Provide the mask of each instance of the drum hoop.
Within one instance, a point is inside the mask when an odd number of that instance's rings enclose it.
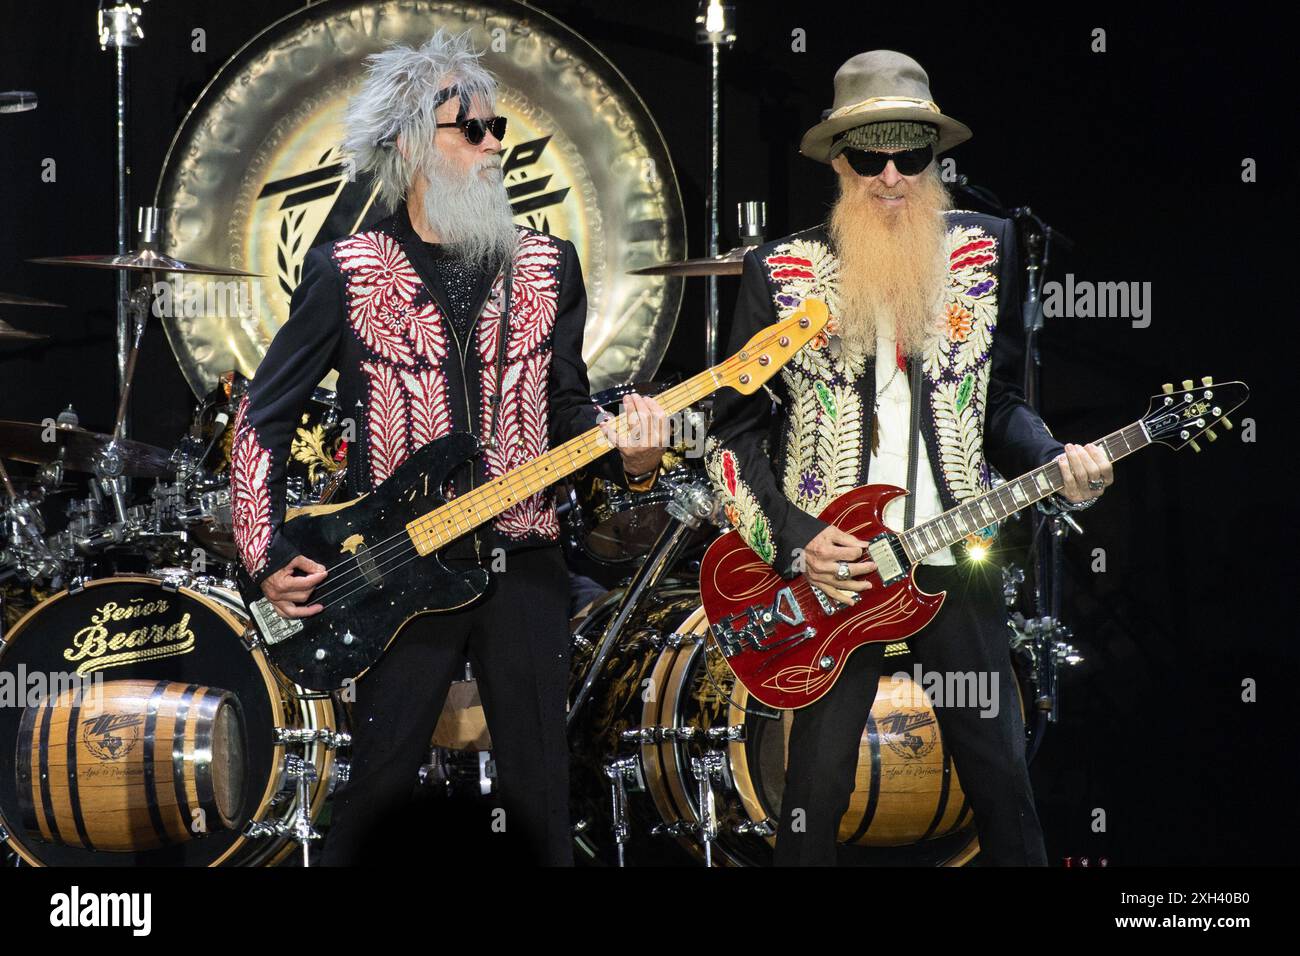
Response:
[[[147,575],[120,575],[91,580],[75,592],[65,589],[40,602],[20,618],[8,632],[4,644],[0,646],[0,663],[12,648],[29,622],[38,612],[62,598],[105,584],[118,583],[152,584],[161,587],[164,579]],[[266,686],[271,705],[273,726],[285,726],[285,697],[259,647],[248,650]],[[236,638],[247,627],[222,602],[200,592],[184,587],[179,587],[175,590],[215,611],[235,632]],[[5,818],[3,808],[0,806],[0,821],[8,832],[7,844],[28,864],[35,867],[45,867],[45,863],[31,853],[17,836],[22,831]],[[282,760],[272,759],[272,769],[261,800],[255,812],[250,817],[250,822],[262,819],[277,792]],[[242,831],[221,856],[207,864],[210,868],[220,866],[251,841]]]

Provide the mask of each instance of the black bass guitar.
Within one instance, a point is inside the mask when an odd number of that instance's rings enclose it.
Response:
[[[346,503],[310,507],[289,512],[282,531],[302,554],[327,568],[327,575],[305,603],[323,605],[323,610],[308,618],[282,618],[247,575],[240,571],[239,584],[257,635],[273,665],[292,682],[319,692],[341,689],[376,663],[403,624],[415,615],[462,609],[483,597],[491,578],[484,567],[454,572],[440,560],[438,551],[513,506],[610,452],[612,442],[598,426],[497,478],[448,501],[439,494],[450,474],[481,450],[472,434],[454,432],[430,443],[411,456],[373,492]],[[668,414],[675,414],[724,386],[752,394],[825,326],[828,316],[824,302],[808,298],[795,313],[757,333],[736,355],[656,396]],[[614,422],[618,435],[628,433],[624,415]]]

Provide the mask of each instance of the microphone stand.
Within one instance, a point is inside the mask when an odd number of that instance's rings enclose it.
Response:
[[[1035,673],[1035,726],[1026,761],[1033,760],[1047,723],[1056,723],[1059,715],[1059,667],[1062,662],[1076,664],[1083,660],[1067,640],[1073,633],[1061,623],[1063,548],[1068,532],[1084,533],[1072,515],[1056,507],[1047,499],[1030,511],[1030,538],[1034,564],[1034,619],[1025,620],[1017,614],[1022,632],[1014,643],[1029,647]],[[1025,345],[1021,385],[1027,405],[1042,417],[1042,366],[1039,338],[1045,324],[1042,291],[1054,240],[1068,251],[1076,243],[1046,223],[1027,206],[1006,208],[992,191],[972,184],[964,175],[957,178],[954,191],[964,193],[995,214],[1015,221],[1025,254],[1022,317]]]

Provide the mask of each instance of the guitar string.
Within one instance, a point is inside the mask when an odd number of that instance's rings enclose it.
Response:
[[[408,547],[404,547],[400,544],[396,546],[388,549],[380,554],[381,557],[388,556],[387,560],[375,566],[375,571],[387,569],[396,570],[404,566],[419,557],[417,545],[412,544]],[[335,598],[323,607],[327,608],[336,605],[350,596],[365,588],[368,584],[363,580],[360,584],[350,589],[344,594]],[[319,599],[323,599],[332,595],[337,595],[338,591],[352,583],[356,579],[352,578],[343,578],[338,583],[335,588],[319,596],[313,595]],[[1050,462],[1027,474],[1016,480],[1017,482],[1028,479],[1039,472],[1046,472],[1054,466],[1056,466],[1056,462]],[[1100,441],[1108,442],[1116,436],[1122,436],[1123,433],[1135,427],[1137,423],[1134,423],[1119,430],[1111,435],[1106,436]],[[415,556],[408,559],[393,567],[393,562],[400,560],[413,550],[417,552]],[[953,514],[968,506],[971,503],[967,503],[940,517],[945,517],[950,514]],[[990,493],[989,497],[995,497],[1003,493],[1003,489],[999,488]],[[1049,478],[1049,482],[1061,480],[1059,466],[1055,478]],[[963,520],[975,523],[972,519],[963,517]],[[391,553],[395,550],[399,552],[394,557]],[[983,497],[975,502],[989,499]],[[396,538],[402,538],[401,534],[393,536]],[[1130,444],[1129,439],[1125,438],[1125,443]],[[1130,454],[1133,449],[1131,449],[1124,454]],[[1043,495],[1033,500],[1037,500],[1047,495]],[[1027,507],[1032,501],[1021,507]],[[924,539],[918,539],[922,544]],[[926,525],[917,527],[926,527],[929,523]],[[364,578],[364,571],[361,576]],[[410,540],[408,535],[406,540]],[[918,529],[911,529],[914,531]]]
[[[375,566],[375,571],[387,569],[397,570],[419,557],[418,548],[414,543],[408,547],[404,547],[400,544],[381,553],[379,557],[389,556],[388,559]],[[364,580],[357,586],[352,588],[341,596],[335,598],[323,607],[327,608],[333,606],[368,586]],[[335,588],[319,596],[313,595],[319,599],[323,599],[331,595],[336,595],[338,591],[350,584],[354,579],[348,578],[344,578],[339,580]],[[1123,437],[1125,432],[1137,427],[1137,423],[1133,423],[1101,439],[1102,442],[1109,442],[1114,438],[1119,437]],[[1015,481],[1018,482],[1028,479],[1039,472],[1046,472],[1054,466],[1056,466],[1056,462],[1050,462],[1030,472]],[[987,500],[990,498],[997,500],[999,496],[1005,493],[1003,488],[992,490],[987,497],[983,496],[979,499],[975,499],[977,504],[980,500]],[[393,562],[398,561],[403,557],[411,552],[412,549],[418,553],[412,557],[393,568]],[[968,502],[949,512],[938,517],[942,518],[953,514],[967,507],[972,503]],[[1061,476],[1058,468],[1055,478],[1048,478],[1049,482],[1060,481]],[[1013,513],[1034,502],[1030,501],[1025,505],[1015,509],[1009,513]],[[1131,448],[1118,457],[1123,457],[1128,454],[1131,454],[1134,449]],[[963,517],[962,520],[974,523],[973,519]],[[1128,438],[1123,438],[1126,445],[1132,444]],[[394,549],[400,552],[394,556],[391,556]],[[1032,500],[1035,501],[1047,495],[1041,495]],[[928,521],[926,525],[919,526],[917,528],[928,527],[930,523]],[[590,437],[590,432],[584,436],[578,436],[581,438]],[[916,539],[920,543],[924,544],[924,539]],[[401,539],[402,535],[399,534],[393,537]],[[1139,434],[1145,437],[1145,433],[1142,433],[1139,428]],[[999,507],[1004,506],[999,499]],[[1116,456],[1111,455],[1113,461]],[[364,570],[361,575],[364,579]],[[1145,447],[1144,444],[1138,447]],[[912,529],[913,532],[919,529]],[[1049,490],[1048,494],[1053,493]],[[684,386],[689,383],[683,383]],[[1054,486],[1052,491],[1056,490]],[[666,399],[667,393],[664,394]],[[407,539],[410,540],[408,534]]]
[[[331,580],[332,587],[315,596],[318,600],[326,598],[353,581],[352,572],[355,570],[364,576],[365,571],[360,564],[360,559],[354,556],[329,569],[335,572]],[[564,459],[564,468],[571,468],[575,461],[594,449],[589,448],[593,441],[599,441],[598,437],[591,430],[574,439],[575,446],[565,451],[565,445],[553,450],[559,454],[555,460]],[[385,558],[396,548],[405,553],[404,544],[413,541],[409,531],[398,533],[371,547],[367,553],[372,561]],[[508,474],[515,484],[520,483],[520,478],[532,478],[527,472],[537,470],[535,464],[542,459],[535,460]],[[514,501],[503,493],[502,489],[498,488],[493,491],[495,499],[484,502],[484,506],[499,505],[514,505]],[[441,523],[450,526],[463,534],[477,527],[477,523],[462,527],[461,521],[453,519]],[[341,577],[338,573],[339,569],[355,564],[356,568],[349,568]],[[385,544],[396,540],[396,544],[382,550],[376,550]],[[417,534],[428,534],[428,521],[424,529],[417,529]],[[470,495],[460,502],[460,510],[464,512],[464,506]],[[477,494],[475,498],[486,498],[488,494]],[[478,491],[483,492],[491,486],[482,486]],[[686,390],[683,395],[690,396],[692,391]],[[618,421],[623,423],[623,416],[619,416]],[[689,398],[687,404],[696,399]],[[387,566],[390,562],[384,562],[383,566]],[[666,392],[664,400],[668,400]],[[520,495],[521,500],[526,496]]]
[[[416,547],[412,544],[411,548],[386,562],[382,567],[389,567],[393,561],[398,561],[410,550],[414,550],[417,552],[415,556],[403,561],[391,570],[396,570],[415,560],[420,556]],[[341,597],[339,597],[324,606],[323,610],[336,605],[350,596],[364,589],[367,585],[364,583],[349,591]],[[792,587],[796,589],[801,588],[808,593],[809,597],[815,599],[811,592],[813,586],[811,582],[804,575]],[[1051,462],[1021,477],[1026,478],[1041,470],[1045,470],[1055,465],[1057,462]],[[1114,435],[1119,435],[1128,430],[1138,425],[1140,423],[1133,423],[1111,434]],[[1133,449],[1118,457],[1122,457],[1152,443],[1148,440],[1145,444],[1139,445],[1137,449]],[[1113,436],[1106,436],[1102,441],[1107,441]],[[1141,432],[1139,428],[1141,436],[1146,437],[1145,432]],[[1058,466],[1058,478],[1060,477]],[[1129,440],[1125,439],[1126,443]]]
[[[391,557],[375,566],[375,571],[395,571],[416,560],[422,556],[414,542],[407,536],[407,547],[399,544],[386,550],[384,554]],[[336,605],[369,586],[367,581],[363,580],[340,596],[336,596],[322,607],[322,611]],[[335,594],[347,584],[340,584],[326,595],[314,596],[320,599]],[[405,557],[413,551],[416,552],[412,557]],[[355,579],[345,579],[351,584]],[[398,552],[395,556],[391,555],[394,551]],[[393,537],[401,538],[402,534]]]
[[[538,464],[549,456],[550,452],[471,492],[458,502],[449,502],[433,513],[453,505],[453,517],[441,523],[464,534],[479,526],[480,522],[462,525],[454,513],[459,510],[461,515],[472,514],[474,508],[465,509],[466,504],[476,504],[481,501],[483,507],[502,506],[513,506],[516,502],[504,493],[503,484],[527,484],[538,477],[529,473],[538,471]],[[734,357],[664,392],[661,398],[671,405],[684,398],[682,408],[717,390],[717,372],[738,359]],[[593,428],[552,450],[556,454],[553,460],[558,464],[562,461],[567,474],[573,469],[575,461],[597,450],[590,447],[593,442],[598,442],[605,436],[602,430],[598,436]],[[352,581],[354,572],[366,575],[358,556],[353,556],[327,569],[327,573],[333,573],[331,588],[313,597],[319,599],[327,598]],[[390,554],[394,548],[403,549],[403,541],[412,541],[410,530],[405,529],[371,546],[367,552],[372,562],[377,558],[381,559]],[[428,535],[430,527],[436,527],[438,522],[429,522],[430,515],[416,521],[418,535]],[[615,419],[615,429],[621,438],[629,434],[625,412]],[[378,551],[383,546],[395,540],[396,544]],[[554,482],[546,481],[541,488],[547,487]],[[338,574],[340,569],[346,569],[342,577]],[[519,500],[525,499],[528,495],[519,495]],[[541,467],[543,473],[549,469]],[[425,527],[418,527],[422,521]],[[385,567],[392,562],[384,562]]]
[[[1055,482],[1064,483],[1056,461],[1052,461],[1040,466],[1004,485],[986,492],[900,534],[909,550],[913,544],[928,550],[929,545],[921,533],[925,529],[931,529],[931,536],[943,543],[938,550],[957,544],[974,531],[964,532],[955,539],[943,531],[942,520],[961,530],[963,526],[960,522],[969,523],[975,531],[992,523],[977,514],[979,503],[993,501],[1000,510],[1005,510],[1005,514],[995,515],[992,521],[1000,521],[1059,490]],[[1140,429],[1140,421],[1131,423],[1100,439],[1097,443],[1108,443],[1122,439],[1126,448],[1116,456],[1107,446],[1108,459],[1116,461],[1150,444],[1150,439],[1134,446],[1135,439],[1126,436],[1132,429],[1137,429],[1137,435],[1145,440],[1147,434]],[[1003,496],[1011,493],[1009,488],[1029,480],[1034,489],[1034,496],[1021,505],[1012,497],[1013,508],[1007,510]],[[1037,485],[1031,479],[1040,472],[1048,476],[1050,491],[1039,495]],[[917,561],[935,552],[926,550],[916,555]],[[1053,467],[1057,468],[1055,476],[1047,475]]]

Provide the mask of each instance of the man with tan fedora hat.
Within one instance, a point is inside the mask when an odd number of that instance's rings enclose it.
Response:
[[[922,66],[905,54],[879,49],[850,58],[835,74],[833,106],[803,138],[800,152],[835,169],[840,191],[827,222],[756,248],[748,253],[730,337],[733,352],[761,328],[791,314],[805,297],[821,298],[831,309],[827,330],[788,362],[763,392],[748,396],[725,390],[717,399],[704,460],[731,522],[763,559],[789,578],[802,573],[824,596],[847,605],[880,579],[863,542],[815,518],[833,499],[863,484],[890,484],[910,489],[886,508],[885,522],[897,531],[929,519],[992,487],[995,467],[1016,476],[1055,458],[1065,478],[1061,507],[1086,508],[1114,481],[1110,464],[1097,446],[1061,445],[1024,400],[1019,383],[1024,349],[1014,228],[1008,220],[952,209],[933,157],[971,137],[970,130],[938,109]],[[1026,764],[1024,725],[1009,656],[999,568],[986,559],[996,528],[971,534],[964,549],[948,548],[925,559],[914,570],[920,588],[949,595],[931,624],[909,640],[962,789],[946,771],[939,782],[942,802],[963,800],[958,820],[974,818],[984,864],[1045,865],[1046,857]],[[854,786],[860,745],[882,675],[893,672],[877,642],[851,654],[835,684],[820,700],[794,712],[776,847],[778,865],[833,864],[837,859],[837,835]],[[937,745],[933,727],[914,727],[892,744],[915,753]]]

